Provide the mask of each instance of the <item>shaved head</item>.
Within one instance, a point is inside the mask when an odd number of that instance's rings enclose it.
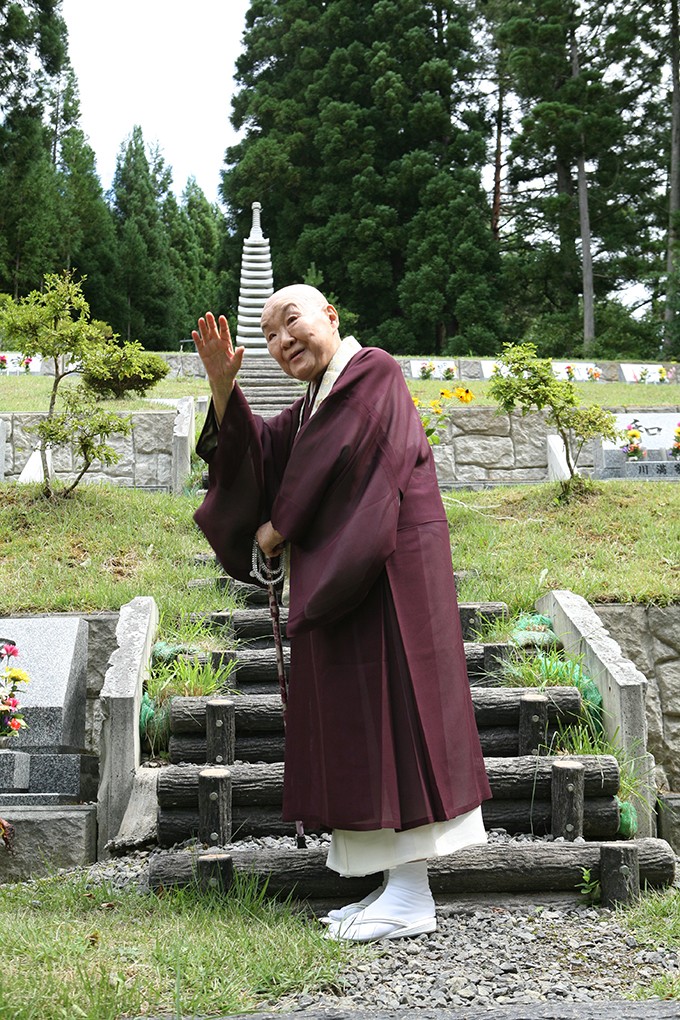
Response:
[[[264,322],[267,312],[273,304],[297,302],[321,308],[327,306],[328,302],[324,295],[317,289],[309,285],[303,284],[294,284],[280,289],[270,296],[265,303],[260,322]]]

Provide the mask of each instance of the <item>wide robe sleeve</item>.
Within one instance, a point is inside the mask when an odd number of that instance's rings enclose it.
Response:
[[[194,515],[194,519],[208,540],[221,564],[232,577],[247,583],[254,583],[250,575],[253,538],[258,527],[269,518],[271,503],[278,488],[292,442],[295,436],[302,400],[297,401],[278,415],[266,421],[252,413],[240,388],[235,385],[222,422],[218,427],[211,402],[206,422],[197,445],[197,453],[209,464],[209,488],[203,502]]]
[[[431,455],[422,427],[397,362],[382,350],[367,348],[355,355],[315,415],[301,429],[293,445],[271,513],[272,525],[291,542],[291,583],[288,631],[290,636],[333,622],[356,607],[371,588],[396,546],[401,500],[415,465]]]

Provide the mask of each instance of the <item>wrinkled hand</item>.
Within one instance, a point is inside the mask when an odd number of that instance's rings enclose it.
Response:
[[[272,527],[271,520],[261,526],[256,533],[256,541],[265,556],[269,558],[280,555],[283,550],[285,543],[285,538]]]
[[[243,346],[234,349],[226,316],[221,315],[217,321],[211,311],[198,320],[198,330],[192,330],[192,336],[198,353],[205,367],[208,378],[211,382],[228,383],[232,385],[241,366],[245,350]]]
[[[193,330],[192,335],[196,348],[205,368],[212,394],[215,413],[218,423],[223,419],[234,386],[235,380],[242,363],[245,350],[242,346],[234,349],[226,317],[222,314],[217,322],[213,313],[209,312],[198,320],[198,330]]]

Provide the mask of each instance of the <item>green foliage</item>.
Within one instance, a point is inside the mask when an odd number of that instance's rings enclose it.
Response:
[[[311,264],[359,321],[361,339],[403,353],[443,350],[450,338],[467,346],[493,343],[498,335],[499,295],[494,279],[499,257],[489,228],[490,210],[480,182],[488,130],[474,84],[475,44],[473,6],[445,2],[434,7],[414,0],[366,4],[358,0],[338,0],[322,5],[310,0],[286,4],[265,0],[248,10],[244,51],[236,64],[240,91],[234,101],[234,125],[246,128],[243,140],[228,151],[222,193],[233,211],[232,226],[243,235],[254,195],[261,197],[273,246],[275,276],[281,284],[301,279]]]
[[[585,898],[586,902],[591,905],[599,902],[601,898],[601,884],[599,879],[594,878],[590,868],[581,868],[582,880],[578,883],[576,887]]]
[[[145,351],[139,342],[131,342],[108,351],[107,358],[96,363],[90,363],[83,373],[83,382],[99,398],[113,397],[120,400],[129,392],[143,395],[156,383],[167,375],[170,366],[159,354]]]
[[[577,392],[570,381],[556,379],[550,360],[539,358],[534,344],[526,343],[518,345],[505,344],[489,388],[490,395],[498,402],[500,409],[508,413],[519,407],[522,414],[545,410],[547,424],[554,426],[564,445],[570,478],[562,483],[563,495],[568,498],[576,476],[579,456],[586,441],[599,438],[614,440],[618,437],[614,414],[595,405],[585,408],[577,407]]]
[[[67,389],[62,396],[62,409],[56,409],[60,383],[65,377],[77,371],[95,371],[119,350],[107,324],[91,320],[88,305],[83,296],[81,285],[73,280],[70,273],[50,274],[46,277],[44,290],[31,292],[24,300],[7,303],[2,311],[0,330],[27,356],[39,355],[52,363],[54,376],[47,414],[34,428],[39,438],[43,470],[45,496],[55,495],[48,468],[47,449],[71,444],[82,463],[73,482],[63,490],[63,495],[71,493],[95,460],[108,464],[115,463],[120,456],[107,441],[112,434],[128,434],[130,427],[128,419],[96,407],[94,395],[83,386]]]

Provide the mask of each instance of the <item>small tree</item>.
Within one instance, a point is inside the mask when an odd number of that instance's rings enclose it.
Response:
[[[562,494],[568,499],[576,476],[579,457],[586,442],[596,438],[616,440],[618,436],[615,415],[599,406],[579,407],[576,388],[571,381],[559,380],[555,377],[550,359],[539,358],[534,343],[505,344],[489,388],[489,394],[499,403],[499,409],[508,413],[519,407],[523,416],[533,411],[546,410],[546,423],[555,428],[564,445],[569,478],[561,482]]]
[[[145,351],[140,342],[134,341],[114,348],[107,356],[106,361],[101,360],[95,364],[89,363],[83,374],[83,381],[86,387],[101,399],[111,398],[120,399],[130,392],[142,395],[157,382],[166,376],[169,370],[169,366],[162,356],[154,352]]]
[[[88,305],[82,293],[81,284],[75,281],[70,273],[46,275],[44,291],[34,291],[20,301],[9,301],[0,312],[0,329],[13,347],[32,357],[38,355],[52,363],[54,375],[47,415],[33,428],[38,436],[42,463],[45,495],[51,497],[55,494],[50,481],[47,457],[47,448],[72,444],[84,465],[72,483],[63,492],[64,496],[72,491],[95,460],[108,464],[116,462],[120,457],[106,441],[112,434],[128,434],[131,428],[130,419],[97,407],[95,397],[81,385],[67,387],[60,395],[59,386],[67,376],[104,364],[120,349],[108,325],[91,319]],[[63,405],[57,408],[58,394]]]

